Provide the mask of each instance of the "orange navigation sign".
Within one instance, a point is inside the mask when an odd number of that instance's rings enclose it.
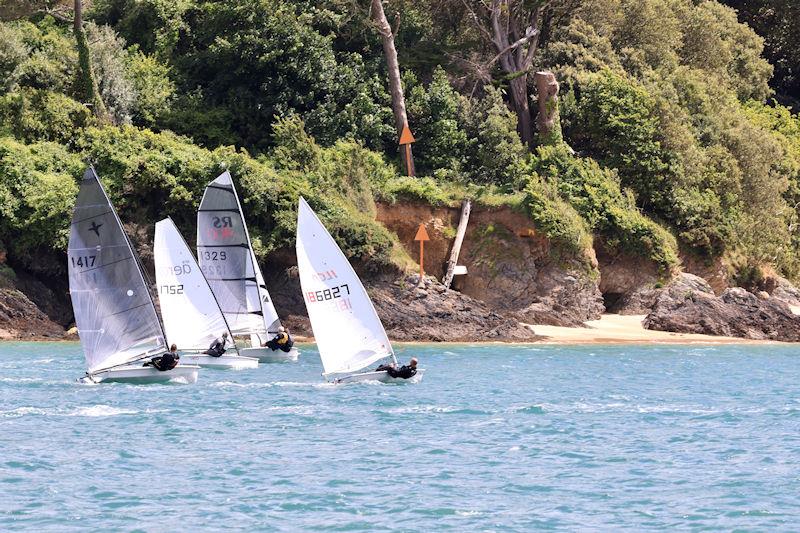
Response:
[[[400,146],[410,144],[415,142],[415,139],[412,134],[408,124],[405,124],[402,131],[399,142]]]
[[[425,227],[425,225],[421,223],[419,226],[418,230],[414,239],[416,241],[429,241],[430,239]]]
[[[421,223],[414,239],[415,241],[419,241],[420,247],[420,284],[424,276],[424,268],[423,264],[424,260],[424,242],[430,240],[429,236],[426,230],[425,225]]]
[[[414,176],[414,168],[411,150],[411,143],[415,143],[415,140],[407,123],[405,123],[399,140],[399,144],[403,150],[406,169],[408,176]]]

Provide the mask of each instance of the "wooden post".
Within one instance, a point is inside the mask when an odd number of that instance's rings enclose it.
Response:
[[[419,263],[420,267],[420,283],[422,283],[424,276],[424,242],[430,240],[429,236],[427,232],[424,224],[420,223],[419,227],[414,240],[419,242],[420,246],[420,259]]]
[[[447,266],[446,274],[443,283],[448,290],[452,283],[455,269],[457,265],[460,252],[462,246],[468,223],[471,209],[471,201],[467,199],[462,202],[462,210],[456,236]]]

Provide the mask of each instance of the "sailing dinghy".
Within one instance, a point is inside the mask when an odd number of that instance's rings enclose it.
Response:
[[[181,362],[205,367],[223,369],[234,369],[257,368],[258,359],[240,356],[235,345],[219,358],[202,353],[225,331],[232,340],[232,334],[209,285],[191,251],[170,217],[155,223],[154,258],[159,299],[166,338],[168,343],[177,345],[181,354]]]
[[[144,361],[167,351],[164,332],[147,285],[141,263],[129,239],[94,170],[91,166],[85,171],[73,213],[68,250],[68,266],[70,293],[78,332],[86,360],[87,372],[82,381],[95,383],[108,382],[154,383],[171,381],[189,383],[196,383],[199,366],[180,364],[169,371],[160,371],[151,366],[143,366]]]
[[[297,361],[300,351],[293,347],[289,353],[261,346],[276,334],[281,324],[266,287],[263,275],[255,257],[239,200],[230,173],[226,171],[209,184],[205,191],[198,211],[197,228],[197,253],[200,266],[207,279],[234,336],[248,339],[251,347],[240,349],[240,355],[257,358],[261,362],[284,362]]]
[[[303,197],[299,200],[296,247],[299,275],[304,299],[324,369],[324,376],[338,383],[366,381],[397,382],[420,382],[425,369],[418,369],[416,375],[409,379],[391,378],[386,371],[362,371],[367,367],[385,359],[397,363],[391,344],[366,290],[346,257]]]

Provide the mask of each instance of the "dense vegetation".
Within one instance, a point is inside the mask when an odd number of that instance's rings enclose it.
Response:
[[[519,103],[510,98],[510,86],[521,78],[534,99],[533,81],[503,65],[486,32],[486,13],[462,0],[390,0],[384,6],[395,28],[409,121],[418,141],[413,147],[418,178],[402,177],[383,52],[368,11],[351,2],[290,0],[96,0],[84,18],[94,77],[107,113],[85,104],[78,53],[70,21],[47,5],[0,14],[9,20],[0,24],[0,244],[14,264],[41,271],[56,268],[65,246],[71,205],[85,161],[93,162],[126,220],[153,221],[168,214],[189,232],[204,185],[224,168],[230,168],[243,195],[260,255],[291,244],[296,196],[302,193],[332,226],[351,256],[369,258],[375,266],[409,262],[389,232],[374,221],[374,200],[396,201],[415,197],[436,204],[455,203],[466,194],[491,205],[505,204],[524,211],[558,246],[579,256],[599,237],[607,248],[651,258],[665,274],[679,265],[679,252],[710,260],[721,258],[741,277],[751,276],[767,264],[794,278],[800,273],[800,118],[774,100],[773,87],[791,97],[798,69],[796,53],[787,52],[784,44],[797,36],[766,35],[780,79],[772,80],[773,67],[764,56],[764,39],[738,19],[735,11],[714,0],[553,0],[537,15],[537,48],[529,45],[531,70],[552,70],[559,81],[562,140],[520,140]],[[516,16],[534,9],[543,2],[510,2]],[[757,15],[743,12],[758,30]]]

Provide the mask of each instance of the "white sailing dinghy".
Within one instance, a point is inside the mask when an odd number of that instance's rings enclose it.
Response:
[[[198,211],[197,234],[197,253],[200,266],[207,279],[234,336],[248,339],[251,347],[240,349],[240,355],[257,358],[261,362],[284,362],[297,361],[300,352],[294,347],[289,353],[260,346],[276,334],[281,324],[266,287],[263,275],[255,257],[239,200],[230,173],[226,171],[209,184],[205,191]]]
[[[171,218],[156,222],[154,244],[154,258],[159,299],[164,328],[168,343],[177,345],[181,354],[181,362],[204,367],[223,369],[236,369],[257,368],[258,359],[240,356],[235,345],[219,358],[202,353],[225,331],[232,340],[232,334],[209,285],[191,251]]]
[[[299,275],[304,299],[324,369],[323,376],[338,383],[365,381],[398,382],[420,382],[425,369],[418,369],[416,375],[408,379],[390,377],[386,371],[360,371],[385,358],[397,363],[391,344],[366,290],[346,257],[306,201],[301,197],[299,202],[296,247]]]
[[[68,266],[70,293],[76,322],[86,361],[87,371],[83,382],[120,382],[149,383],[173,381],[188,383],[196,383],[199,366],[180,364],[169,371],[160,371],[151,366],[142,366],[145,360],[164,353],[167,349],[164,333],[138,257],[94,170],[91,166],[84,175],[73,213],[68,250]]]

